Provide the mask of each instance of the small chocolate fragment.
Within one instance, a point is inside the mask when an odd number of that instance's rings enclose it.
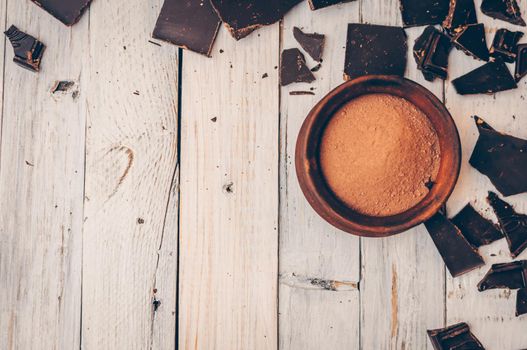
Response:
[[[485,30],[483,24],[471,24],[463,27],[459,29],[453,37],[452,41],[457,48],[462,51],[466,54],[480,60],[487,61],[489,60],[489,49],[488,51],[485,35]]]
[[[521,44],[517,46],[516,66],[515,67],[515,78],[518,83],[526,74],[527,76],[527,44]]]
[[[208,1],[202,0],[197,1],[177,0],[165,0],[156,24],[153,34],[154,38],[166,41],[186,49],[208,56],[210,56],[211,50],[221,23],[217,15]]]
[[[445,328],[432,330],[426,330],[435,350],[484,350],[483,346],[476,337],[472,334],[468,325],[463,322]]]
[[[89,6],[92,0],[30,0],[34,3],[45,10],[53,16],[65,24],[65,25],[70,26],[78,22],[82,16]]]
[[[478,284],[478,290],[483,291],[491,289],[518,289],[527,287],[527,260],[520,261],[516,261],[507,263],[493,264],[488,272]]]
[[[321,62],[322,58],[325,40],[325,36],[321,34],[315,33],[305,33],[301,31],[298,27],[293,27],[293,33],[294,37],[304,50],[316,61]]]
[[[450,0],[450,5],[448,14],[442,25],[445,30],[452,35],[459,31],[461,27],[472,24],[477,24],[477,17],[474,2],[474,0]]]
[[[509,70],[505,64],[500,58],[493,62],[489,62],[482,66],[468,73],[453,80],[452,82],[458,94],[462,95],[473,94],[490,94],[517,88],[517,85]]]
[[[407,38],[404,29],[399,27],[353,23],[348,26],[344,73],[346,79],[349,79],[364,75],[374,74],[403,76],[406,68],[407,58]]]
[[[21,31],[16,26],[12,25],[4,34],[9,38],[14,50],[14,56],[13,61],[19,65],[31,71],[38,72],[40,69],[40,65],[44,50],[45,50],[45,45],[32,36]]]
[[[499,221],[500,227],[506,238],[512,258],[514,258],[520,255],[527,247],[527,215],[517,213],[511,205],[502,200],[493,192],[489,192],[488,198],[487,198],[495,213]]]
[[[311,9],[312,10],[316,10],[330,6],[342,3],[345,3],[354,1],[356,0],[308,0],[309,5]]]
[[[484,261],[475,248],[467,241],[458,228],[441,213],[437,213],[432,218],[425,222],[426,227],[445,263],[449,271],[453,277],[457,277],[474,269],[484,265]]]
[[[469,161],[470,165],[489,178],[493,184],[504,196],[508,196],[525,192],[527,191],[527,140],[522,139],[501,133],[495,130],[479,117],[475,116],[475,120],[479,133],[478,139]]]
[[[481,7],[482,12],[488,16],[493,18],[502,20],[516,25],[522,26],[526,26],[525,22],[521,16],[521,12],[517,3],[516,0],[483,0]]]
[[[281,58],[280,81],[282,86],[285,86],[289,84],[294,83],[301,82],[310,83],[316,79],[306,64],[304,55],[296,47],[291,49],[287,49],[282,52]]]
[[[445,35],[432,26],[427,26],[421,36],[416,39],[413,50],[414,57],[417,64],[418,69],[421,70],[426,80],[432,81],[437,77],[444,80],[447,78],[448,62],[448,57],[452,47],[450,39]]]
[[[504,238],[504,236],[492,222],[483,217],[468,203],[451,221],[457,226],[465,237],[473,246],[477,248],[484,245],[487,245],[497,240]]]
[[[232,36],[237,40],[244,38],[255,30],[263,26],[272,24],[282,19],[285,14],[303,0],[210,0],[210,2],[218,14],[221,19],[225,24]],[[199,0],[202,2],[207,0]]]
[[[290,91],[289,94],[290,95],[294,96],[305,95],[315,95],[315,93],[311,91]]]
[[[404,27],[409,27],[426,25],[441,24],[449,12],[449,0],[400,0],[400,8],[404,25]]]
[[[496,32],[490,51],[490,55],[493,57],[502,59],[506,62],[511,63],[515,62],[517,54],[517,47],[518,41],[525,35],[521,32],[512,32],[506,29],[500,29]]]
[[[517,294],[516,311],[516,316],[520,316],[526,314],[527,314],[527,288],[522,289],[518,290]]]

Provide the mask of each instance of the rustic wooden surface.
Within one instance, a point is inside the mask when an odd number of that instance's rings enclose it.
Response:
[[[313,12],[301,3],[280,23],[261,29],[237,43],[222,27],[211,60],[164,43],[149,42],[162,0],[96,0],[80,22],[69,29],[28,1],[0,0],[1,28],[14,24],[39,38],[48,46],[39,75],[23,70],[12,62],[12,48],[6,39],[2,48],[0,183],[0,349],[352,349],[432,349],[425,330],[466,320],[488,350],[527,349],[527,317],[514,318],[515,292],[498,291],[477,292],[476,285],[491,263],[511,261],[504,240],[480,249],[488,265],[456,279],[450,277],[423,226],[386,239],[360,239],[334,229],[318,217],[303,198],[297,183],[293,163],[296,135],[307,112],[326,93],[341,83],[347,22],[401,25],[398,0],[360,0]],[[411,46],[423,28],[408,29],[409,49],[407,77],[424,85],[447,103],[460,131],[464,156],[460,180],[447,207],[453,215],[469,201],[495,220],[484,199],[487,191],[493,188],[488,180],[466,163],[478,136],[471,115],[478,114],[496,128],[527,139],[527,79],[516,90],[491,96],[457,96],[449,81],[425,83],[411,56]],[[324,61],[314,83],[279,87],[278,69],[280,50],[298,46],[291,33],[294,26],[328,35]],[[455,50],[450,57],[452,79],[481,64]],[[489,44],[497,28],[511,26],[478,13],[480,21],[486,24]],[[75,86],[66,93],[50,93],[56,80],[74,80]],[[527,211],[527,194],[508,198],[521,211]],[[312,91],[315,95],[291,96],[290,91]],[[525,0],[520,5],[527,16]]]

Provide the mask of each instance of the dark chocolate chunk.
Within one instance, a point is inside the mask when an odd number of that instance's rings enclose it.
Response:
[[[516,66],[515,67],[515,77],[516,81],[520,81],[523,77],[527,75],[527,44],[521,44],[517,46]]]
[[[191,1],[185,0],[165,0],[156,24],[153,34],[154,38],[163,40],[198,53],[208,56],[210,56],[211,50],[221,23],[217,15],[208,1],[204,0]]]
[[[488,272],[478,284],[478,290],[483,291],[491,289],[518,289],[527,287],[527,260],[526,260],[497,264],[493,264]]]
[[[517,85],[509,70],[505,64],[501,59],[497,59],[495,62],[489,62],[482,66],[464,75],[453,80],[452,82],[458,94],[464,95],[469,94],[490,94],[503,91],[517,88]]]
[[[432,330],[427,330],[428,335],[432,343],[435,350],[484,350],[483,346],[476,337],[472,334],[468,325],[463,322],[445,328]]]
[[[488,198],[487,198],[497,217],[500,227],[506,238],[512,258],[514,258],[520,255],[527,247],[527,215],[517,213],[512,206],[501,199],[493,192],[489,192]]]
[[[13,61],[19,65],[29,70],[36,72],[40,71],[40,65],[44,50],[45,50],[45,45],[32,36],[19,30],[16,26],[12,25],[4,34],[9,38],[14,50],[14,56]]]
[[[477,24],[477,17],[474,2],[474,0],[450,0],[450,5],[448,14],[446,18],[442,24],[443,28],[452,35],[456,33],[462,27],[471,24]]]
[[[475,120],[479,133],[479,137],[471,156],[469,162],[473,167],[490,179],[493,184],[504,196],[508,196],[525,192],[527,191],[527,140],[522,139],[501,133],[495,130],[480,118],[476,116]]]
[[[471,24],[473,25],[468,25],[461,28],[456,32],[452,39],[452,41],[456,47],[461,50],[466,54],[480,60],[487,61],[489,60],[489,49],[488,51],[485,35],[485,30],[483,24]]]
[[[524,34],[521,32],[512,32],[506,29],[500,29],[496,32],[490,51],[490,55],[493,57],[502,59],[506,62],[511,63],[515,62],[517,54],[517,46],[518,42]]]
[[[425,226],[428,231],[452,276],[456,277],[484,265],[484,261],[475,248],[467,241],[458,228],[441,213],[437,213],[432,218],[425,222]]]
[[[322,58],[325,40],[325,36],[321,34],[315,33],[305,33],[301,31],[298,27],[293,27],[293,33],[294,37],[304,50],[316,61],[321,62]]]
[[[372,74],[391,75],[396,75],[403,76],[406,68],[407,56],[407,38],[403,28],[397,27],[353,23],[348,26],[344,73],[346,80],[360,76]]]
[[[281,85],[285,86],[292,83],[303,82],[310,83],[316,79],[306,64],[304,55],[296,48],[291,49],[283,50],[281,57],[281,62],[280,77]]]
[[[427,26],[421,36],[416,39],[413,50],[413,53],[418,69],[422,71],[426,80],[432,81],[437,77],[443,80],[447,78],[448,62],[448,57],[452,47],[450,40],[447,36],[436,29],[432,26]]]
[[[449,0],[400,0],[400,8],[404,25],[404,27],[408,27],[437,24],[442,23],[447,15],[449,10]]]
[[[92,0],[31,0],[31,1],[45,10],[53,16],[65,24],[65,25],[70,26],[78,22],[82,16],[89,6]]]
[[[225,24],[232,35],[237,40],[242,39],[260,27],[272,24],[282,19],[285,14],[303,0],[209,0],[221,19]]]
[[[483,0],[481,7],[482,12],[488,16],[493,18],[502,20],[513,24],[522,26],[526,26],[525,22],[521,16],[521,12],[517,3],[516,0]]]
[[[338,4],[343,3],[351,2],[356,0],[308,0],[309,5],[311,9],[311,10],[315,10],[319,9]]]
[[[518,290],[517,294],[516,311],[516,316],[527,314],[527,288],[522,289]]]
[[[497,240],[504,238],[503,234],[498,229],[492,222],[483,217],[468,203],[452,220],[452,221],[460,230],[465,237],[474,247],[478,247],[489,244]]]

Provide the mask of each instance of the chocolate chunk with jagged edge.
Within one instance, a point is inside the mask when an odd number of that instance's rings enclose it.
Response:
[[[526,26],[525,22],[521,16],[521,12],[516,0],[483,0],[481,7],[481,11],[488,16],[493,18],[502,20],[516,25],[522,26]]]
[[[442,33],[432,26],[427,26],[421,36],[416,39],[413,50],[413,54],[419,70],[421,70],[426,80],[432,81],[437,77],[444,80],[448,77],[448,57],[452,47],[450,40],[446,35]]]
[[[305,33],[297,27],[293,27],[293,33],[294,37],[301,46],[314,60],[319,62],[322,61],[322,57],[324,46],[325,41],[325,37],[323,34],[313,33]]]
[[[212,5],[226,26],[233,37],[237,40],[244,38],[255,30],[263,26],[272,24],[282,19],[285,14],[303,0],[210,0]]]
[[[478,139],[471,156],[468,162],[477,170],[487,176],[500,193],[506,196],[527,192],[527,140],[522,139],[501,133],[495,130],[480,118],[476,116],[474,116],[479,135]]]
[[[451,221],[457,226],[468,241],[476,248],[485,245],[487,245],[497,240],[504,238],[504,236],[493,223],[482,216],[468,203]]]
[[[432,218],[425,222],[425,226],[452,276],[456,277],[484,265],[484,261],[477,251],[467,240],[456,226],[441,213],[437,213]]]
[[[515,70],[515,78],[518,83],[523,77],[527,75],[527,44],[521,44],[517,46],[517,52]]]
[[[310,69],[307,67],[304,55],[296,48],[289,49],[283,50],[281,57],[280,80],[282,86],[288,85],[292,83],[297,83],[301,82],[310,83],[315,80],[315,78]]]
[[[452,42],[454,43],[455,47],[461,50],[466,54],[480,60],[487,61],[489,60],[489,49],[488,51],[485,35],[485,30],[483,24],[473,24],[462,27],[458,30],[452,38]]]
[[[516,316],[520,316],[526,314],[527,314],[527,288],[523,288],[523,289],[518,290],[517,294],[516,309]]]
[[[30,0],[34,3],[45,10],[50,14],[59,20],[66,25],[70,26],[78,22],[82,16],[89,6],[92,0]]]
[[[517,46],[518,42],[524,34],[521,32],[513,32],[506,29],[499,29],[496,33],[494,37],[492,45],[490,49],[490,55],[493,57],[502,59],[506,62],[511,63],[515,62],[517,54]]]
[[[473,24],[477,24],[477,18],[474,0],[450,0],[450,5],[448,14],[442,25],[445,30],[452,35],[453,35],[463,27],[467,25]]]
[[[345,3],[354,1],[356,0],[308,0],[309,5],[311,9],[312,10],[316,10],[330,6],[342,3]]]
[[[10,41],[14,50],[14,54],[13,61],[19,65],[31,71],[38,72],[40,69],[41,60],[45,49],[45,45],[32,36],[21,31],[16,26],[13,25],[4,33]]]
[[[404,25],[404,27],[410,27],[426,25],[441,24],[445,19],[449,10],[449,0],[400,0],[400,8]]]
[[[154,29],[153,34],[154,38],[166,41],[186,49],[208,56],[210,55],[221,22],[208,0],[187,1],[189,0],[165,0]]]
[[[399,27],[352,23],[348,25],[347,39],[344,71],[345,79],[350,79],[360,76],[373,74],[388,75],[396,75],[403,76],[406,70],[407,58],[407,38],[404,29]]]
[[[491,289],[519,289],[527,287],[527,260],[520,261],[516,261],[507,263],[493,264],[488,272],[478,284],[478,290],[483,291]]]
[[[517,85],[509,70],[505,64],[500,58],[493,62],[489,62],[482,66],[468,73],[453,80],[452,82],[458,94],[462,95],[473,94],[490,94],[517,88]]]
[[[527,247],[527,215],[523,214],[517,213],[512,206],[501,199],[493,192],[490,191],[487,199],[492,207],[498,219],[501,230],[505,236],[512,256],[514,258],[520,255]]]
[[[480,342],[471,332],[469,326],[463,322],[445,328],[432,330],[427,330],[427,333],[435,350],[484,350],[484,348]]]

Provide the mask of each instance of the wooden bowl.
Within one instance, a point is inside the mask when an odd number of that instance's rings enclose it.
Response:
[[[452,192],[459,176],[461,155],[461,150],[458,132],[451,115],[439,99],[433,94],[419,84],[401,77],[372,75],[358,78],[344,83],[325,96],[309,113],[302,126],[297,141],[295,158],[296,172],[300,186],[307,200],[317,213],[332,225],[342,230],[356,235],[370,237],[384,237],[405,231],[431,218],[444,204]],[[427,195],[418,204],[404,212],[393,216],[375,217],[361,214],[348,207],[337,198],[328,187],[322,174],[319,163],[319,146],[324,129],[330,119],[345,103],[361,95],[373,93],[385,93],[404,98],[412,103],[428,117],[439,138],[441,157],[439,171],[435,182]]]

